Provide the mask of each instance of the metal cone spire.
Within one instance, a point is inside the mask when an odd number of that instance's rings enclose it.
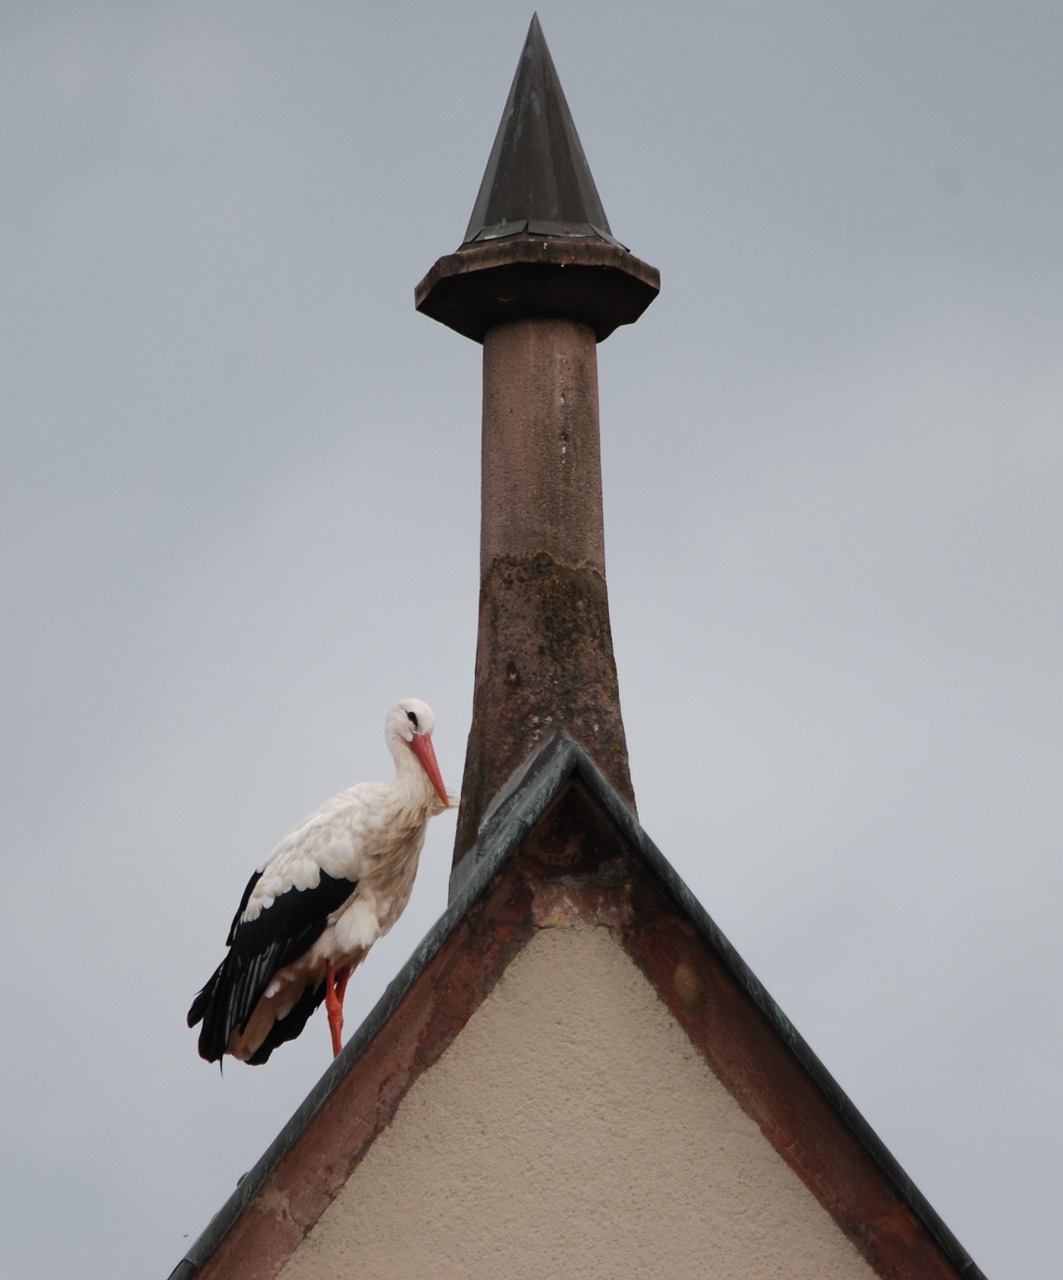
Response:
[[[534,235],[593,237],[615,243],[537,16],[533,16],[463,243],[491,240],[527,231]]]

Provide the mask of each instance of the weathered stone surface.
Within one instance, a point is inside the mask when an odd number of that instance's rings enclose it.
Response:
[[[493,562],[482,585],[472,726],[467,751],[455,853],[457,859],[472,845],[492,800],[515,769],[537,749],[557,724],[582,744],[624,799],[634,807],[609,620],[606,579],[594,569],[566,567],[542,552],[528,557],[502,557]]]

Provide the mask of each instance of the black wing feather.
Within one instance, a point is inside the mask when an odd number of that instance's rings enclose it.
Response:
[[[195,999],[187,1017],[190,1027],[202,1022],[198,1052],[208,1061],[220,1060],[234,1029],[243,1028],[273,976],[305,953],[325,930],[329,915],[343,905],[356,889],[358,881],[330,875],[322,870],[317,887],[287,890],[252,921],[241,922],[241,917],[261,873],[256,872],[249,881],[230,930],[228,954]],[[304,996],[283,1021],[285,1033],[276,1038],[272,1034],[253,1061],[264,1061],[274,1046],[296,1036],[324,995],[323,986],[304,1010],[308,997]]]
[[[254,889],[263,874],[262,870],[256,870],[251,876],[243,893],[238,907],[232,921],[226,941],[226,946],[231,946],[235,938],[242,917]]]

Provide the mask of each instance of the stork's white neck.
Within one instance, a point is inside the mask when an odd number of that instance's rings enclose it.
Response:
[[[388,744],[395,763],[395,773],[394,786],[400,797],[404,807],[425,809],[427,815],[440,808],[439,799],[426,772],[407,741],[397,734]]]

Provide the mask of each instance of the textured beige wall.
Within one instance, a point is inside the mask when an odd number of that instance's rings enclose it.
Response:
[[[647,982],[605,928],[577,927],[543,930],[533,938],[440,1061],[413,1085],[393,1119],[285,1269],[281,1280],[320,1280],[431,1277],[724,1277],[728,1279],[867,1280],[873,1272],[706,1066]]]

